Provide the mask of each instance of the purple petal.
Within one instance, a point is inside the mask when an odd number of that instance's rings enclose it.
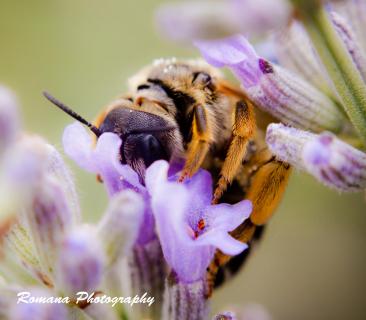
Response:
[[[79,166],[87,171],[95,173],[97,170],[94,162],[92,158],[93,142],[91,136],[81,124],[76,122],[65,128],[63,136],[63,146],[66,154],[79,165]]]
[[[159,192],[159,188],[163,183],[167,181],[168,177],[169,163],[163,160],[158,160],[160,161],[156,161],[151,165],[147,168],[145,176],[145,184],[147,189],[151,195],[155,193]]]
[[[252,202],[248,200],[244,200],[234,205],[226,204],[222,204],[210,206],[205,214],[204,218],[209,226],[213,228],[220,228],[228,232],[232,231],[236,228],[247,219],[250,215],[252,211]]]
[[[201,210],[210,204],[212,200],[213,186],[211,175],[208,171],[201,169],[195,174],[195,176],[187,181],[186,180],[184,184],[187,188],[190,194],[191,203],[190,206],[192,212],[197,212]]]
[[[105,133],[99,137],[94,150],[92,139],[84,127],[78,122],[67,127],[64,132],[63,139],[64,148],[67,155],[71,157],[79,166],[88,171],[93,173],[100,174],[110,195],[127,188],[132,188],[139,192],[144,189],[139,181],[137,173],[127,165],[122,165],[119,160],[120,154],[120,149],[122,142],[120,138],[115,133]]]
[[[119,160],[120,154],[120,147],[122,143],[121,139],[116,134],[110,133],[105,133],[101,136],[100,136],[97,142],[96,148],[93,154],[93,160],[98,173],[100,174],[108,190],[111,195],[127,188],[134,188],[140,190],[142,187],[139,181],[137,173],[127,165],[122,165]]]
[[[206,269],[214,253],[214,248],[210,246],[195,246],[194,233],[185,219],[188,207],[191,203],[187,189],[184,185],[168,181],[167,176],[168,166],[166,162],[158,161],[153,164],[148,170],[147,177],[147,187],[151,195],[151,202],[156,225],[164,256],[168,264],[178,275],[180,280],[186,282],[193,282],[203,277]]]
[[[171,162],[169,167],[168,176],[169,178],[174,179],[175,182],[178,178],[181,171],[183,170],[185,161],[184,159],[177,159],[172,162]]]
[[[184,184],[169,182],[167,176],[168,164],[163,161],[154,163],[148,170],[147,177],[147,186],[152,198],[152,207],[156,222],[158,233],[165,259],[169,265],[177,274],[180,281],[190,283],[202,279],[213,256],[216,248],[233,255],[241,252],[246,248],[246,244],[241,243],[230,236],[227,232],[238,226],[244,219],[248,217],[251,210],[251,202],[243,201],[234,206],[228,205],[210,206],[212,194],[212,180],[210,175],[207,171],[201,170],[193,177]],[[207,228],[200,236],[197,227],[198,220],[209,216]]]
[[[155,226],[155,222],[152,210],[149,196],[147,194],[143,194],[143,196],[145,204],[145,208],[144,212],[143,221],[141,225],[136,243],[140,245],[144,245],[155,239],[156,239]]]
[[[248,248],[248,245],[239,241],[235,239],[226,232],[222,232],[221,230],[213,229],[198,237],[196,241],[197,245],[212,246],[219,249],[224,253],[230,255],[235,255],[239,254],[243,251]]]
[[[153,210],[155,216],[159,234],[159,236],[164,236],[166,231],[168,233],[173,232],[175,238],[180,241],[192,241],[187,231],[189,226],[185,220],[185,215],[189,201],[187,190],[183,186],[176,183],[171,183],[167,182],[159,187],[159,192],[153,192],[151,201]]]
[[[184,220],[184,216],[188,202],[188,195],[186,189],[181,185],[171,183],[167,183],[165,187],[160,187],[160,192],[154,195],[152,199],[152,205],[156,223],[158,234],[161,244],[164,256],[169,265],[178,275],[180,280],[186,282],[193,282],[199,279],[203,276],[208,265],[214,254],[214,248],[207,246],[195,246],[193,238],[189,236],[189,226]]]

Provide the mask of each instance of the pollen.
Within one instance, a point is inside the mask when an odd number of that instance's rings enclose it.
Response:
[[[202,231],[205,227],[206,226],[205,223],[204,219],[200,219],[198,222],[197,226],[199,231]]]

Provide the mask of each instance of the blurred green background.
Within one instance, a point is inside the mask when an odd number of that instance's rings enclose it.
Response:
[[[61,137],[64,127],[73,121],[45,101],[41,94],[42,90],[46,89],[89,119],[93,118],[103,106],[126,88],[126,79],[143,66],[160,57],[195,57],[197,52],[168,44],[156,34],[153,22],[154,9],[163,1],[147,0],[140,1],[94,0],[34,0],[30,1],[0,0],[0,83],[8,85],[17,92],[23,108],[23,114],[26,129],[44,136],[61,150]],[[213,301],[213,311],[226,309],[232,305],[243,306],[251,302],[263,304],[276,319],[366,319],[366,232],[365,195],[340,195],[321,186],[310,177],[296,172],[292,178],[283,203],[267,229],[264,238],[240,275],[215,294]],[[95,177],[81,171],[69,162],[74,172],[80,195],[84,215],[88,220],[97,218],[106,207],[106,197],[102,186],[96,183]]]

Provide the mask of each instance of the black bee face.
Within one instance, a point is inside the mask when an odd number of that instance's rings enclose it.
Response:
[[[174,137],[176,128],[167,122],[168,121],[157,115],[143,111],[136,110],[124,107],[118,107],[108,113],[99,128],[101,133],[112,132],[118,135],[122,140],[122,144],[120,152],[121,163],[130,165],[139,175],[143,181],[146,168],[151,165],[154,161],[163,159],[169,161],[174,153]]]

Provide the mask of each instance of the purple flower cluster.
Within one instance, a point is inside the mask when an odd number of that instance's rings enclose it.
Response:
[[[66,128],[63,140],[66,153],[83,168],[89,171],[100,175],[108,191],[111,195],[126,189],[132,189],[141,195],[144,200],[145,211],[138,238],[138,244],[148,244],[157,235],[160,241],[164,256],[168,264],[177,275],[181,282],[189,283],[204,279],[206,269],[213,257],[215,250],[219,249],[226,254],[235,255],[246,249],[247,245],[236,240],[230,236],[229,232],[233,230],[249,217],[251,210],[251,203],[245,200],[233,205],[223,204],[211,205],[212,197],[212,180],[210,175],[207,171],[201,170],[192,178],[181,184],[176,181],[178,176],[174,173],[168,177],[169,165],[166,161],[161,160],[156,162],[147,169],[146,173],[145,186],[140,182],[136,173],[127,165],[121,164],[119,160],[119,150],[122,142],[118,136],[112,133],[104,133],[98,140],[94,148],[88,132],[80,124],[76,123]]]
[[[126,312],[123,308],[114,310],[102,305],[76,304],[78,292],[110,293],[119,296],[125,295],[126,275],[131,277],[132,293],[142,296],[146,292],[158,301],[150,308],[140,307],[140,317],[189,319],[194,312],[197,319],[206,319],[208,315],[206,291],[206,270],[217,249],[229,255],[236,255],[246,249],[247,245],[232,238],[230,233],[250,216],[252,207],[249,201],[244,200],[235,205],[222,204],[212,205],[212,179],[207,171],[201,170],[193,177],[182,183],[177,182],[181,168],[178,164],[171,167],[163,160],[153,163],[146,171],[145,180],[141,181],[137,173],[120,161],[121,138],[112,133],[103,133],[95,143],[81,124],[72,124],[65,129],[63,141],[65,151],[80,167],[99,176],[103,182],[110,197],[109,206],[100,221],[95,224],[82,224],[78,199],[71,174],[56,149],[40,138],[22,134],[16,126],[18,122],[15,106],[9,91],[2,90],[0,94],[0,117],[12,123],[2,129],[7,132],[2,137],[0,159],[0,212],[20,212],[1,221],[2,258],[1,267],[5,272],[5,284],[0,287],[0,317],[7,319],[23,319],[27,312],[30,319],[80,319],[85,318],[100,319],[101,315],[107,319],[125,318]],[[45,299],[59,296],[69,299],[69,305],[17,304],[16,292],[29,292],[35,300],[39,297]],[[177,314],[172,314],[170,302],[179,307]],[[186,292],[185,299],[177,298],[177,291]],[[27,157],[27,163],[17,160]]]
[[[365,114],[366,107],[364,96],[366,61],[366,49],[363,31],[365,25],[366,1],[331,1],[324,10],[320,1],[289,1],[271,0],[262,5],[253,5],[252,1],[218,1],[222,7],[221,20],[225,15],[226,25],[217,20],[209,20],[210,10],[202,11],[197,9],[207,2],[202,0],[163,6],[157,13],[158,24],[164,26],[176,10],[182,8],[191,13],[182,15],[172,34],[168,30],[163,33],[171,39],[194,43],[208,63],[216,67],[228,67],[235,75],[240,82],[243,90],[256,106],[271,115],[286,126],[272,124],[268,127],[266,141],[271,151],[277,158],[311,174],[324,184],[339,191],[347,192],[364,191],[366,184],[364,169],[366,165],[361,139],[365,140],[366,126]],[[306,24],[312,22],[291,18],[291,10],[302,10],[304,7],[310,16],[310,10],[317,10],[322,13],[329,34],[330,50],[336,47],[335,52],[345,49],[342,58],[338,57],[338,62],[344,62],[339,68],[346,72],[350,69],[348,77],[344,82],[336,72],[332,73],[337,62],[327,65],[310,33],[307,33]],[[246,39],[258,39],[259,34],[251,25],[238,24],[234,18],[234,3],[237,10],[236,16],[240,16],[243,21],[252,21],[255,16],[262,26],[257,29],[261,35],[266,34],[265,43],[268,50],[263,50],[263,43],[256,45],[257,49]],[[192,30],[199,25],[206,32],[193,34],[179,25],[188,24]],[[218,30],[233,30],[225,39]],[[345,88],[350,81],[350,76],[356,89]],[[278,9],[282,13],[272,15],[272,11],[278,13]],[[317,30],[318,34],[328,32]],[[202,18],[198,24],[198,14]],[[349,145],[344,140],[354,142]]]

